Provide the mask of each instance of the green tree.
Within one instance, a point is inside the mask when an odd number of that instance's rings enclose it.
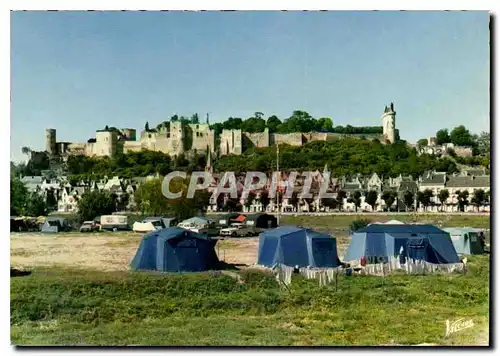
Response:
[[[343,190],[339,190],[337,194],[337,200],[339,203],[339,207],[342,212],[344,204],[344,200],[347,196],[347,193]]]
[[[34,217],[39,216],[45,216],[47,213],[47,209],[44,197],[37,193],[38,192],[33,192],[28,195],[28,196],[24,213],[25,215]]]
[[[475,190],[472,198],[471,201],[472,204],[477,207],[478,212],[480,207],[482,205],[483,205],[486,200],[486,194],[484,190],[480,189],[476,190]]]
[[[350,223],[349,228],[351,232],[354,232],[360,229],[365,227],[371,223],[371,221],[367,219],[356,219]]]
[[[468,205],[468,202],[469,192],[466,190],[462,191],[458,191],[455,193],[458,201],[458,205],[459,211],[464,211],[466,205]]]
[[[384,200],[387,210],[387,211],[391,211],[392,205],[394,204],[396,197],[396,193],[392,191],[385,191],[382,195],[382,199]]]
[[[28,197],[28,190],[19,178],[11,176],[10,181],[10,215],[15,216],[23,215],[24,213]]]
[[[438,145],[442,145],[448,143],[452,142],[451,141],[450,135],[447,129],[442,129],[436,132],[436,144]]]
[[[46,193],[46,203],[47,209],[52,211],[57,209],[57,200],[55,192],[53,189],[49,189]]]
[[[279,125],[281,125],[281,122],[277,116],[273,115],[272,114],[267,120],[266,124],[268,128],[270,133],[274,133],[276,132]]]
[[[151,179],[141,184],[137,189],[134,195],[134,200],[136,204],[137,209],[144,215],[149,215],[158,216],[165,215],[169,210],[167,198],[162,194],[162,179]],[[172,188],[171,191],[176,192],[172,190]]]
[[[318,120],[317,128],[318,130],[332,132],[333,130],[333,122],[331,118],[323,117]]]
[[[84,193],[81,198],[78,202],[78,213],[80,222],[91,220],[98,216],[111,214],[115,209],[115,203],[112,198],[110,193],[105,191],[101,191],[95,190],[96,191],[88,192]]]
[[[297,206],[299,202],[298,194],[299,193],[294,191],[291,196],[292,197],[288,198],[288,204],[292,206],[298,210],[298,206]]]
[[[191,124],[199,124],[199,117],[197,113],[196,113],[192,115],[190,121]]]
[[[450,195],[448,190],[444,189],[442,191],[441,189],[438,195],[438,198],[441,204],[441,207],[443,207],[443,206]]]
[[[250,209],[250,207],[253,203],[255,199],[256,195],[252,192],[249,192],[249,193],[246,199],[244,204],[247,209]]]
[[[253,117],[244,121],[241,126],[242,131],[247,132],[253,133],[256,132],[262,132],[265,130],[266,126],[266,121],[260,117]]]
[[[22,154],[27,155],[29,157],[31,153],[31,149],[28,147],[25,146],[21,148],[21,150]]]
[[[405,192],[403,195],[403,201],[405,205],[406,209],[406,211],[414,205],[414,198],[415,200],[414,194],[410,191],[405,191]]]
[[[421,139],[417,141],[417,146],[420,148],[428,146],[428,139],[424,139],[426,138],[422,139]]]
[[[368,191],[365,198],[365,202],[371,206],[372,207],[372,211],[376,211],[376,206],[378,198],[378,194],[376,191],[370,190],[372,191]]]
[[[491,148],[491,142],[490,133],[486,132],[481,132],[481,133],[476,139],[476,145],[478,150],[478,154],[482,156],[486,156],[488,157],[490,156]]]
[[[361,196],[362,196],[360,191],[356,191],[353,193],[352,200],[353,204],[354,202],[356,212],[357,212],[361,204]]]
[[[259,196],[259,200],[260,202],[263,206],[264,211],[265,211],[270,202],[270,200],[269,195],[267,191],[264,190],[260,192]]]
[[[338,207],[338,202],[336,199],[332,198],[322,198],[321,200],[321,204],[324,206],[329,208],[330,209],[334,209]]]
[[[474,144],[471,133],[463,125],[459,125],[461,126],[456,127],[451,131],[450,136],[450,141],[456,146],[465,146],[470,147],[474,145]]]

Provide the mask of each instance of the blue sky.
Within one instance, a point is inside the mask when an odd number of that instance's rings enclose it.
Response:
[[[385,106],[394,101],[397,114],[396,125],[403,139],[413,142],[432,135],[442,127],[451,128],[463,124],[474,132],[489,131],[489,33],[487,12],[254,12],[16,12],[11,14],[11,160],[25,159],[19,150],[23,146],[44,150],[44,128],[56,128],[58,141],[84,142],[105,125],[143,129],[146,120],[153,126],[175,114],[189,116],[197,111],[203,119],[210,112],[211,122],[222,121],[231,116],[246,118],[258,111],[285,119],[296,109],[306,111],[315,117],[331,117],[335,125],[381,125],[380,117]]]

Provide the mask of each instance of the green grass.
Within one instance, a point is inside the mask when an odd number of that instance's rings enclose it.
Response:
[[[246,283],[241,284],[229,276],[208,273],[172,275],[155,273],[107,272],[55,269],[36,269],[31,276],[11,278],[11,343],[18,345],[227,345],[283,346],[292,345],[364,345],[432,343],[452,345],[474,344],[488,322],[489,314],[489,255],[471,256],[467,274],[420,276],[395,275],[387,278],[364,276],[339,277],[338,284],[319,288],[317,282],[295,277],[289,290],[278,288],[272,275],[250,270],[240,272]],[[476,328],[467,329],[445,338],[445,319],[455,320],[461,317],[473,319]]]

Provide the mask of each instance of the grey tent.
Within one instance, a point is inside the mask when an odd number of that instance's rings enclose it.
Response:
[[[454,246],[448,233],[432,225],[405,225],[371,224],[353,233],[352,240],[344,257],[344,261],[360,261],[364,256],[369,264],[374,263],[387,262],[390,257],[404,256],[407,258],[417,260],[424,260],[428,262],[437,264],[452,263],[458,263],[459,259]]]
[[[480,254],[485,253],[482,244],[482,232],[476,229],[470,228],[445,228],[444,231],[448,232],[455,248],[458,254],[467,255],[476,254]]]
[[[61,217],[47,217],[46,221],[44,223],[41,227],[41,232],[44,233],[56,233],[66,231],[70,231],[71,229],[70,223],[68,219]]]

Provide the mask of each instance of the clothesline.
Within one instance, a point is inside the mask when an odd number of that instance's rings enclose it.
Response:
[[[360,267],[359,272],[360,274],[380,276],[385,276],[397,271],[405,272],[408,274],[428,274],[462,272],[466,270],[466,263],[435,264],[420,260],[407,260],[405,264],[401,264],[399,259],[390,257],[388,263],[372,264]],[[333,268],[315,268],[307,267],[298,269],[298,274],[308,279],[313,279],[318,280],[320,286],[331,283],[340,274],[347,273],[347,269],[352,271],[352,268],[344,268],[342,266]],[[277,264],[270,269],[272,269],[278,282],[286,285],[290,285],[295,268],[281,264]]]

